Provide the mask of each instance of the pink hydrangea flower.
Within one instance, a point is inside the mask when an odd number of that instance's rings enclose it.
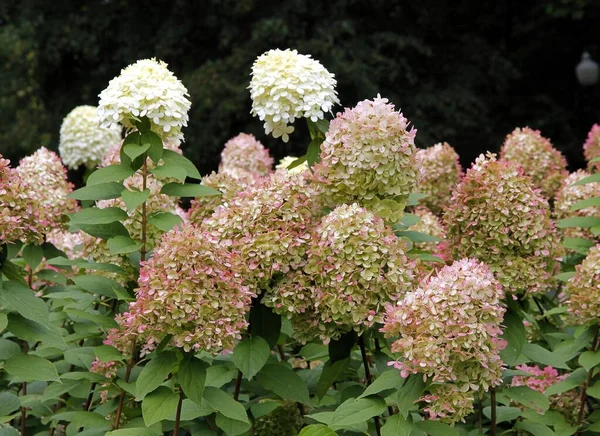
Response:
[[[590,249],[586,257],[581,264],[576,266],[576,273],[567,283],[565,289],[565,293],[568,299],[566,303],[570,313],[575,314],[574,320],[581,324],[596,324],[600,323],[600,243]]]
[[[252,134],[241,133],[226,142],[223,150],[221,154],[221,162],[219,168],[219,172],[231,172],[235,173],[240,170],[261,176],[267,175],[271,172],[274,161],[269,152]]]
[[[595,158],[600,157],[600,124],[594,124],[589,132],[586,140],[583,146],[584,154],[585,158],[588,163],[588,169],[591,171],[597,171],[600,166],[600,162],[595,162],[593,163],[589,162]]]
[[[592,183],[581,185],[572,185],[575,183],[591,175],[589,172],[580,169],[574,172],[567,177],[558,191],[555,198],[554,205],[554,216],[557,221],[569,217],[596,217],[600,216],[600,206],[592,206],[573,211],[571,207],[581,200],[589,199],[600,196],[600,183]],[[579,237],[591,239],[595,238],[590,229],[576,228],[561,229],[562,237]]]

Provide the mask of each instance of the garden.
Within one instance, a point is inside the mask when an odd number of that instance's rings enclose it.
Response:
[[[298,436],[373,435],[381,436],[584,435],[600,433],[600,172],[600,125],[593,125],[581,149],[588,167],[569,173],[566,159],[541,132],[522,125],[507,135],[498,153],[483,153],[464,169],[454,148],[444,141],[420,150],[414,143],[418,132],[396,103],[379,94],[362,101],[340,101],[336,87],[341,72],[330,73],[316,58],[291,49],[272,49],[257,57],[248,78],[249,111],[263,123],[264,133],[285,144],[306,127],[310,137],[303,156],[289,156],[276,163],[258,137],[243,132],[224,143],[218,170],[205,176],[182,151],[192,103],[187,89],[163,61],[145,58],[123,68],[99,95],[97,106],[77,106],[62,121],[58,154],[43,146],[14,165],[0,157],[0,435],[223,435]],[[66,169],[84,169],[84,184],[75,187]]]

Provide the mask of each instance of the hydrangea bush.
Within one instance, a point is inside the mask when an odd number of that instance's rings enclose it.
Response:
[[[415,146],[416,131],[391,102],[380,96],[348,106],[335,115],[329,113],[339,103],[334,76],[317,61],[290,49],[269,51],[255,61],[250,79],[251,110],[264,124],[266,133],[287,141],[296,118],[306,118],[311,139],[304,156],[286,158],[276,166],[260,138],[243,133],[225,144],[218,172],[203,176],[179,149],[191,104],[184,86],[162,61],[145,59],[128,66],[101,92],[95,119],[92,108],[74,110],[61,128],[61,156],[42,148],[15,166],[0,157],[0,431],[1,435],[191,435],[350,436],[519,434],[556,435],[600,433],[599,325],[600,194],[593,139],[585,147],[591,173],[578,171],[565,178],[563,162],[536,131],[515,130],[499,161],[494,155],[480,156],[463,177],[456,152],[444,142],[418,152]],[[85,185],[73,190],[63,164],[88,166]],[[547,201],[559,174],[562,181],[552,202]]]

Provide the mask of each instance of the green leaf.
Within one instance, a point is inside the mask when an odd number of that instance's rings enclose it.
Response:
[[[183,221],[180,217],[174,214],[167,212],[158,212],[151,214],[148,218],[148,223],[152,225],[165,232],[168,232],[176,226],[182,223]]]
[[[2,333],[4,331],[8,324],[8,318],[6,314],[1,312],[0,313],[0,333]]]
[[[240,403],[236,401],[227,393],[217,388],[207,386],[204,391],[204,398],[212,408],[227,417],[239,421],[249,423],[247,415],[244,406]]]
[[[303,164],[307,160],[306,155],[303,156],[296,159],[288,165],[286,169],[288,170],[288,171],[297,167]]]
[[[60,398],[60,396],[68,392],[81,384],[81,381],[73,380],[64,380],[61,382],[55,382],[50,384],[44,391],[42,397],[42,401],[46,401]]]
[[[504,319],[502,324],[505,326],[503,333],[502,338],[507,341],[507,346],[499,352],[503,362],[510,366],[514,365],[518,360],[527,341],[525,329],[522,321],[516,313],[510,311],[505,314]]]
[[[314,123],[319,131],[324,134],[326,134],[328,132],[330,123],[329,120],[323,118],[318,120]]]
[[[65,361],[71,365],[78,367],[82,367],[90,370],[91,365],[95,358],[93,347],[75,347],[64,352]]]
[[[298,436],[337,436],[337,433],[329,428],[328,426],[321,424],[316,424],[314,425],[310,425],[302,429]]]
[[[206,379],[207,370],[207,364],[204,362],[192,356],[186,356],[180,364],[178,374],[178,380],[184,393],[187,397],[198,405],[202,405]]]
[[[600,364],[600,351],[586,351],[581,354],[579,358],[579,364],[587,371]]]
[[[283,399],[305,403],[309,403],[310,401],[308,389],[302,379],[290,368],[282,364],[266,364],[257,376],[257,381],[261,386],[277,395]]]
[[[439,242],[440,238],[427,234],[419,232],[407,230],[405,231],[397,231],[396,234],[399,237],[405,237],[416,243],[427,242]]]
[[[523,411],[518,407],[496,406],[496,422],[498,423],[515,420],[517,418],[521,415]],[[488,406],[483,409],[483,414],[489,419],[491,419],[491,408],[492,407]]]
[[[124,188],[122,183],[114,182],[110,182],[106,183],[100,183],[93,185],[89,185],[76,190],[67,195],[68,198],[72,198],[78,200],[98,200],[119,198],[121,196],[121,192]]]
[[[357,333],[353,330],[349,332],[342,334],[339,339],[330,341],[328,345],[329,357],[330,361],[335,362],[339,360],[342,360],[350,356],[352,350],[358,339]]]
[[[564,282],[568,282],[575,274],[574,270],[573,272],[568,272],[560,273],[554,276],[554,278],[560,281]]]
[[[170,352],[164,352],[159,354],[147,363],[142,370],[136,382],[137,399],[143,399],[147,394],[153,391],[160,386],[171,372],[173,367],[177,362],[176,356]]]
[[[322,344],[308,343],[302,347],[298,354],[308,361],[317,360],[326,360],[328,356],[328,347]]]
[[[399,372],[395,369],[391,369],[384,372],[376,378],[374,382],[369,386],[365,390],[358,398],[363,398],[372,395],[378,394],[384,391],[388,390],[392,390],[399,389],[404,383],[405,379],[401,377]]]
[[[141,137],[140,141],[142,145],[149,144],[148,155],[155,164],[157,164],[161,158],[163,153],[163,146],[162,139],[154,132],[150,130],[146,130],[141,133]]]
[[[38,245],[26,244],[22,250],[22,254],[23,258],[28,266],[33,270],[37,268],[43,259],[44,253],[42,247]]]
[[[0,392],[0,416],[6,416],[11,414],[20,408],[20,402],[19,397],[11,392],[5,392]]]
[[[255,420],[263,416],[267,415],[282,405],[279,401],[274,400],[270,399],[266,399],[255,403],[250,407],[251,413]]]
[[[524,346],[522,351],[525,356],[535,362],[540,363],[558,368],[565,369],[570,369],[566,362],[565,356],[560,353],[552,352],[536,344],[529,343]]]
[[[37,380],[38,381],[60,381],[56,368],[50,361],[34,355],[19,354],[14,356],[7,360],[4,369],[9,374],[20,379],[28,382]]]
[[[177,179],[180,183],[184,183],[186,179],[187,175],[187,171],[182,167],[173,165],[173,164],[166,163],[149,171],[159,178],[173,178]]]
[[[217,413],[215,422],[217,426],[223,430],[227,436],[236,436],[247,432],[251,428],[251,424],[248,422],[244,422],[232,419],[220,413]]]
[[[205,400],[201,405],[197,404],[189,399],[184,399],[182,403],[181,413],[180,417],[181,421],[186,421],[193,420],[199,417],[207,416],[213,413],[215,411],[208,404]],[[176,413],[169,417],[170,421],[176,421]]]
[[[260,303],[260,296],[253,300],[250,310],[250,324],[252,325],[251,334],[254,337],[259,336],[266,340],[270,348],[274,347],[276,345],[279,338],[282,324],[281,317],[273,312],[271,308],[265,306],[264,304]]]
[[[70,215],[72,225],[73,224],[82,225],[86,225],[109,224],[113,222],[125,220],[129,217],[126,212],[120,208],[116,207],[99,208],[95,207],[89,207],[91,208],[86,208],[74,214]]]
[[[112,298],[116,297],[114,289],[122,289],[122,286],[112,279],[102,276],[87,274],[89,275],[84,275],[72,277],[72,281],[79,287],[92,293]]]
[[[80,230],[92,236],[97,237],[103,239],[108,239],[112,237],[121,235],[124,236],[130,236],[128,231],[121,222],[116,221],[108,224],[98,224],[94,225],[84,224],[71,224],[70,230],[73,231]]]
[[[124,360],[124,357],[119,350],[112,346],[106,345],[102,345],[94,348],[95,355],[101,363],[116,361],[120,361]]]
[[[75,427],[81,427],[85,428],[94,427],[100,427],[106,425],[106,418],[102,415],[98,413],[94,412],[84,411],[66,411],[68,412],[59,413],[51,417],[51,420],[72,422]]]
[[[557,436],[550,428],[543,424],[527,421],[522,421],[516,423],[514,427],[515,429],[525,431],[529,433],[534,436]]]
[[[349,357],[342,360],[334,361],[336,362],[329,361],[324,365],[317,385],[316,392],[317,397],[321,399],[327,394],[327,392],[334,382],[338,381],[348,368],[351,360]]]
[[[418,406],[414,403],[420,398],[425,386],[421,375],[411,375],[404,384],[398,391],[398,393],[395,397],[395,400],[401,415],[406,418],[411,410],[413,410]]]
[[[170,150],[164,149],[162,159],[164,163],[173,166],[183,168],[187,172],[187,176],[199,180],[202,178],[199,172],[193,163],[193,162],[188,159],[182,155],[176,152]]]
[[[16,282],[11,281],[5,283],[0,290],[0,305],[4,308],[18,313],[25,318],[39,323],[45,325],[49,324],[49,312],[45,302],[41,299],[35,296],[34,292],[28,287]]]
[[[595,245],[593,241],[583,238],[565,238],[562,244],[565,248],[569,249],[581,254],[586,255],[591,247]]]
[[[572,212],[576,211],[590,207],[595,207],[600,206],[600,197],[595,197],[591,198],[588,198],[578,201],[574,204],[571,206],[570,211]]]
[[[0,361],[4,361],[9,359],[13,356],[19,354],[21,351],[20,346],[16,343],[8,339],[0,338]]]
[[[541,393],[525,386],[508,387],[504,392],[510,399],[526,407],[534,409],[543,412],[549,409],[549,400]]]
[[[2,265],[2,273],[10,280],[26,285],[25,279],[23,277],[23,270],[19,267],[8,260],[5,260]]]
[[[88,186],[111,182],[119,182],[133,175],[136,172],[128,166],[117,164],[95,170],[88,178],[86,184]]]
[[[401,415],[396,414],[389,417],[386,421],[384,425],[381,429],[381,436],[410,436],[411,432],[413,428],[413,424],[409,422]]]
[[[131,427],[133,428],[120,429],[111,431],[105,434],[108,436],[159,436],[164,434],[161,430],[160,432],[150,428],[142,427]]]
[[[141,156],[148,151],[151,145],[150,143],[140,145],[133,143],[124,143],[121,151],[125,154],[133,161],[138,157]]]
[[[67,347],[61,335],[60,330],[51,324],[45,325],[25,318],[16,314],[9,314],[8,317],[9,321],[8,330],[20,339],[30,342],[42,341],[45,345],[54,346],[63,349]]]
[[[323,141],[323,137],[317,135],[310,143],[307,149],[306,155],[306,159],[309,167],[310,168],[319,161],[320,157],[320,147]]]
[[[420,201],[430,196],[427,194],[414,192],[410,194],[408,199],[407,206],[415,206],[419,205]]]
[[[580,386],[583,384],[587,377],[587,371],[582,368],[578,368],[564,380],[561,381],[547,388],[544,393],[547,397],[565,392]]]
[[[438,421],[430,420],[427,420],[414,423],[414,426],[420,430],[425,432],[432,436],[459,436],[460,434],[456,429],[448,425]]]
[[[233,380],[237,376],[238,372],[235,367],[224,364],[214,364],[208,367],[206,371],[207,371],[205,386],[207,386],[219,388]]]
[[[600,218],[596,217],[570,217],[561,220],[557,222],[556,226],[559,228],[570,228],[574,227],[579,228],[590,228],[600,226]]]
[[[600,382],[596,382],[593,386],[589,387],[586,391],[587,395],[597,399],[600,399]]]
[[[107,245],[109,249],[112,254],[126,254],[134,252],[140,250],[144,244],[138,242],[127,236],[116,236],[107,240]]]
[[[270,355],[270,348],[267,342],[262,338],[258,336],[246,338],[237,344],[233,351],[232,360],[235,365],[243,374],[249,380],[260,371],[267,361]]]
[[[142,191],[131,191],[127,189],[122,189],[121,195],[129,211],[131,211],[146,201],[150,195],[150,189],[146,189]]]
[[[172,183],[168,183],[163,186],[160,192],[166,195],[180,197],[197,197],[210,196],[221,195],[221,192],[213,188],[199,184],[184,184],[173,182]]]
[[[167,387],[162,386],[145,396],[142,402],[142,413],[145,425],[149,427],[150,426],[165,419],[167,419],[175,413],[179,402],[179,395],[175,393]]]
[[[340,429],[367,421],[372,417],[381,415],[386,410],[386,403],[381,399],[376,397],[374,398],[363,398],[359,399],[351,398],[340,405],[334,412],[330,426],[334,430]]]
[[[600,182],[600,173],[596,173],[582,179],[576,182],[569,186],[578,186],[587,184],[591,183]]]

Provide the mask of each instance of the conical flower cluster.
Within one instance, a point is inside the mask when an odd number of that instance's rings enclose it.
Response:
[[[232,348],[247,325],[246,316],[255,293],[254,289],[244,284],[243,272],[245,260],[193,224],[189,224],[167,233],[156,248],[153,257],[142,266],[136,292],[136,301],[131,303],[128,312],[117,318],[120,328],[109,335],[109,343],[127,352],[132,339],[136,337],[145,353],[152,351],[166,337],[171,337],[170,344],[186,351],[205,351],[216,354]]]
[[[597,171],[600,166],[600,162],[590,162],[594,159],[600,157],[600,124],[594,124],[589,132],[586,140],[583,146],[584,154],[586,160],[588,164],[588,169],[591,171]]]
[[[406,257],[403,244],[381,218],[356,204],[339,206],[324,218],[314,231],[308,253],[308,262],[302,271],[288,277],[264,297],[263,301],[278,313],[292,318],[295,326],[302,322],[312,325],[314,334],[322,339],[337,338],[342,333],[354,330],[360,333],[377,322],[381,322],[382,309],[385,305],[402,297],[409,287],[412,279],[413,262]],[[295,319],[294,314],[304,315]]]
[[[118,122],[127,127],[134,127],[134,120],[144,117],[149,118],[151,130],[164,139],[174,139],[183,140],[182,127],[187,126],[188,118],[188,112],[191,106],[187,90],[168,68],[166,63],[152,59],[143,59],[121,70],[120,75],[111,80],[107,88],[100,93],[99,98],[98,115],[100,122],[103,127],[109,128]]]
[[[324,118],[324,114],[331,111],[334,104],[340,104],[335,89],[336,81],[333,74],[329,73],[319,62],[313,59],[308,55],[301,55],[295,50],[284,50],[274,49],[263,54],[257,58],[252,67],[252,78],[249,86],[252,102],[251,114],[264,122],[265,133],[272,134],[275,138],[282,137],[283,142],[288,142],[290,133],[294,131],[293,123],[298,118],[308,118],[315,122]]]
[[[516,129],[506,137],[503,145],[501,149],[500,158],[506,160],[513,162],[522,167],[525,174],[531,177],[535,187],[541,189],[542,194],[548,199],[552,198],[561,185],[562,181],[568,176],[566,159],[552,144],[547,138],[543,137],[539,131],[526,127]]]
[[[496,275],[506,293],[528,293],[543,292],[554,283],[553,278],[559,246],[558,234],[551,220],[548,202],[533,185],[531,179],[523,174],[522,168],[513,162],[497,161],[494,154],[488,154],[487,158],[481,155],[467,172],[453,194],[451,207],[447,208],[444,217],[449,242],[453,250],[454,258],[470,257],[485,261]]]
[[[556,220],[572,217],[600,217],[600,206],[589,206],[573,212],[572,208],[575,204],[580,201],[600,196],[600,183],[592,183],[581,185],[575,185],[573,184],[591,175],[586,171],[580,169],[570,174],[564,181],[555,198],[554,205],[554,216]],[[564,237],[571,237],[594,238],[592,232],[588,229],[571,227],[560,230]]]
[[[576,266],[576,273],[568,282],[565,288],[565,293],[568,299],[566,303],[570,313],[574,314],[578,323],[583,324],[596,324],[600,323],[600,245],[596,245],[590,249],[586,257],[581,264]]]
[[[46,233],[53,229],[64,228],[67,220],[65,214],[76,212],[78,206],[76,201],[66,197],[73,189],[73,185],[68,181],[66,170],[57,154],[43,147],[42,147],[33,154],[22,159],[16,171],[28,187],[27,194],[30,200],[39,212],[36,218],[43,227]]]
[[[331,123],[325,140],[321,146],[320,162],[313,167],[315,181],[320,184],[327,205],[331,207],[341,204],[350,204],[356,202],[389,222],[395,223],[402,217],[409,195],[417,185],[419,173],[414,142],[416,131],[408,128],[408,121],[384,98],[377,97],[373,100],[366,100],[358,103],[356,107],[339,114]]]
[[[239,171],[246,172],[260,176],[268,175],[272,170],[274,160],[269,154],[269,152],[253,135],[242,133],[227,141],[221,154],[221,162],[219,168],[219,173],[226,172],[235,174]]]
[[[504,295],[500,284],[486,265],[474,259],[463,259],[441,269],[437,274],[425,280],[417,290],[409,293],[395,305],[390,305],[387,310],[383,331],[387,337],[399,338],[392,344],[392,352],[399,354],[399,359],[391,364],[401,371],[402,378],[413,374],[423,374],[431,379],[433,396],[424,398],[430,403],[430,413],[436,417],[441,417],[451,422],[462,419],[473,407],[464,409],[465,396],[456,393],[481,390],[485,391],[501,383],[502,363],[499,352],[506,344],[498,338],[502,332],[500,326],[505,311],[500,302]],[[443,384],[454,385],[454,388],[445,388]]]
[[[121,134],[122,126],[113,123],[109,128],[100,126],[96,107],[90,106],[79,106],[74,109],[64,118],[60,129],[59,152],[63,162],[68,168],[75,169],[84,164],[87,168],[93,168],[101,163],[104,156],[110,148],[121,142]]]
[[[422,177],[416,190],[429,196],[421,201],[433,212],[438,215],[442,212],[443,208],[449,204],[452,194],[462,175],[462,168],[459,161],[459,157],[456,152],[448,143],[444,142],[425,149],[418,150],[416,156],[418,164],[422,171]]]

